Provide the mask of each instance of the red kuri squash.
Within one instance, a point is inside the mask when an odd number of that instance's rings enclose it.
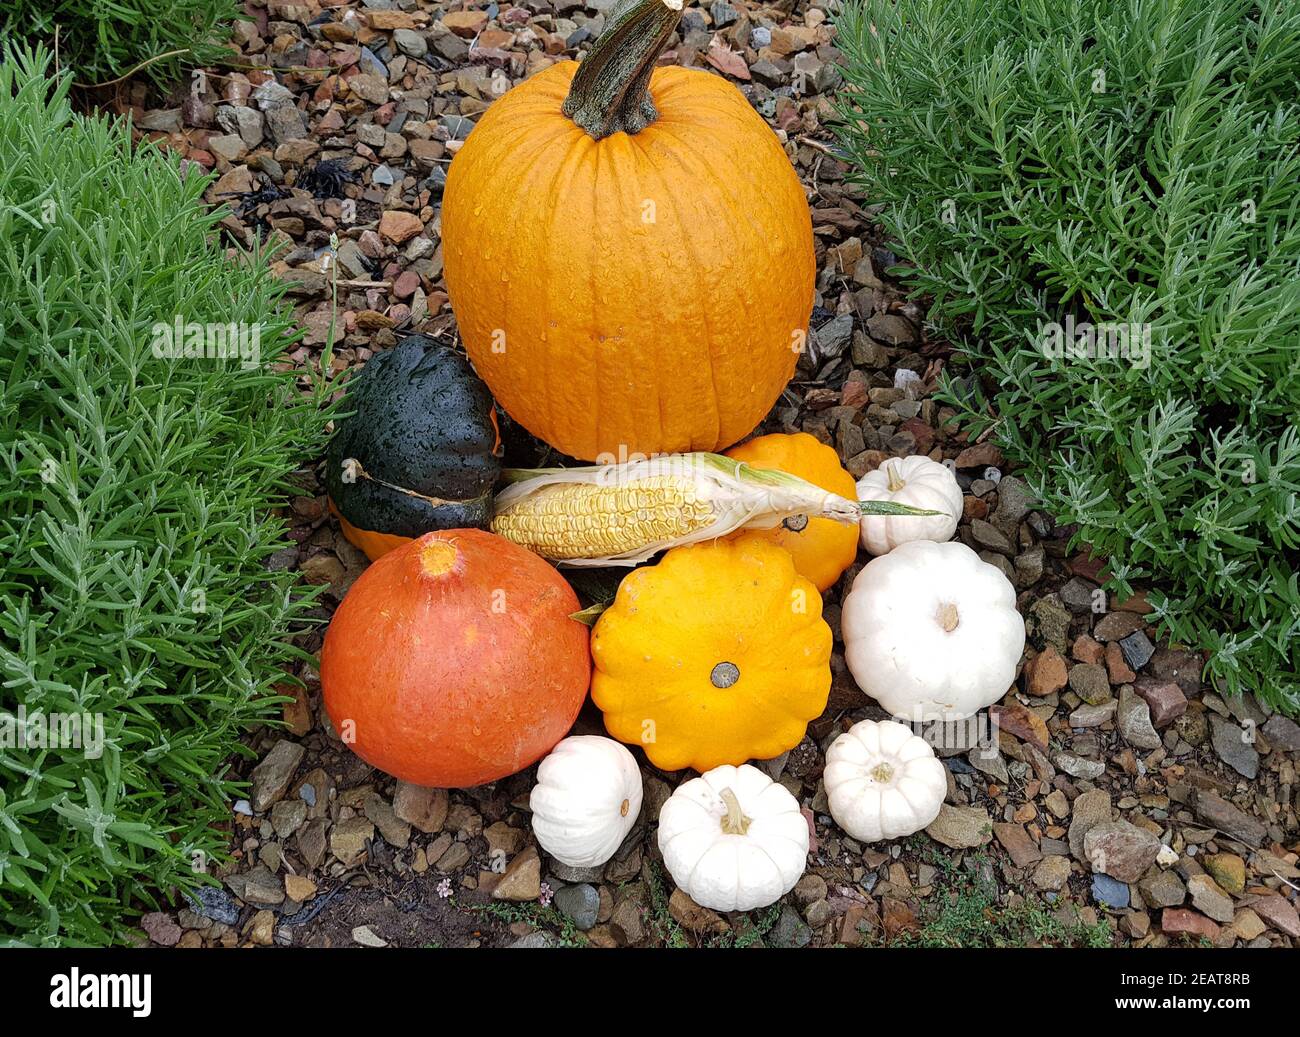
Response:
[[[381,557],[360,576],[336,612],[323,644],[320,671],[325,706],[339,736],[366,762],[407,782],[430,787],[471,787],[518,772],[544,755],[568,732],[587,694],[591,667],[586,626],[569,617],[581,607],[572,589],[550,565],[530,552],[495,535],[474,528],[431,532]]]

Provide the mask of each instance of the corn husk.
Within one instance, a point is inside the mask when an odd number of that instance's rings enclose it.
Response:
[[[889,502],[857,502],[827,491],[789,473],[756,467],[721,455],[699,452],[651,457],[611,465],[530,470],[509,470],[503,474],[512,484],[497,495],[492,530],[564,566],[635,565],[670,547],[714,539],[744,528],[770,528],[797,517],[829,519],[855,525],[863,514],[934,514]]]

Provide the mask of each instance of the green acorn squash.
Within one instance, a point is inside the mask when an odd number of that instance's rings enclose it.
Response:
[[[339,518],[344,535],[373,560],[410,539],[433,530],[487,526],[492,514],[492,491],[500,471],[501,448],[492,395],[461,354],[424,336],[412,336],[391,350],[375,355],[349,385],[343,409],[351,414],[339,423],[327,452],[326,485],[332,509]]]

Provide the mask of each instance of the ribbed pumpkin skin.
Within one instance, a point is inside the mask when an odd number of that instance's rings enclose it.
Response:
[[[778,469],[806,480],[823,489],[852,500],[856,498],[856,485],[852,476],[843,468],[835,451],[809,434],[800,432],[793,434],[773,434],[756,438],[727,451],[727,455],[757,467]],[[762,537],[789,551],[799,574],[813,583],[824,594],[856,559],[860,527],[822,518],[813,518],[798,532],[785,523],[770,529],[758,529],[742,534]]]
[[[562,61],[514,88],[487,110],[450,166],[441,219],[445,270],[450,298],[469,356],[503,408],[530,432],[567,454],[589,460],[629,453],[716,451],[742,439],[764,418],[793,372],[813,302],[815,267],[810,217],[802,186],[775,136],[738,90],[713,74],[671,66],[655,69],[649,89],[661,117],[636,135],[619,132],[596,142],[560,111],[578,63]]]
[[[351,749],[368,763],[402,780],[428,787],[471,787],[516,773],[540,758],[567,734],[586,696],[591,668],[587,627],[569,617],[581,607],[575,594],[553,567],[524,549],[480,529],[432,532],[384,555],[364,572],[342,601],[328,629],[321,654],[320,674],[325,706],[337,732],[350,720]],[[454,562],[445,564],[446,547],[454,548]]]
[[[652,763],[666,772],[689,766],[703,772],[720,765],[774,757],[800,743],[808,723],[825,709],[831,683],[832,632],[822,617],[822,601],[812,584],[797,574],[790,554],[752,533],[733,540],[716,540],[670,549],[656,565],[638,568],[621,582],[615,600],[594,625],[591,641],[593,659],[592,700],[603,712],[606,729],[617,740],[641,746]],[[714,669],[725,662],[738,671],[734,684],[721,688],[713,679]]]

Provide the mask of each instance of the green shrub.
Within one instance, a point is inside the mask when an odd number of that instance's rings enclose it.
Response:
[[[194,66],[215,62],[230,52],[223,47],[242,6],[234,0],[68,0],[6,0],[0,16],[0,39],[44,45],[53,51],[57,40],[59,66],[71,70],[79,84],[90,85],[123,75],[144,62],[151,62],[144,71],[162,85],[174,78],[182,64]]]
[[[270,364],[295,339],[264,256],[228,261],[202,196],[208,180],[149,146],[133,150],[125,125],[73,116],[65,99],[69,79],[47,80],[48,56],[8,53],[0,66],[0,738],[0,830],[0,942],[100,944],[122,937],[131,915],[171,887],[201,881],[191,866],[224,851],[228,798],[235,789],[228,762],[245,727],[278,711],[272,687],[295,652],[286,636],[309,602],[294,590],[294,574],[267,562],[284,545],[282,521],[274,517],[296,464],[318,455],[328,409]],[[260,363],[167,356],[160,326],[183,321],[260,324]],[[32,716],[100,714],[103,722],[103,752],[15,744],[19,709]]]
[[[1300,122],[1294,79],[1300,63],[1300,5],[1279,0],[855,0],[838,21],[848,86],[841,98],[842,140],[906,265],[902,271],[914,293],[933,297],[930,319],[954,340],[976,377],[948,378],[944,392],[973,432],[993,423],[1007,454],[1023,463],[1048,510],[1111,561],[1109,586],[1120,593],[1150,581],[1158,620],[1168,637],[1212,650],[1209,672],[1234,693],[1247,687],[1275,705],[1300,709],[1297,649],[1300,618],[1300,362]],[[1060,355],[1068,320],[1110,333]],[[1143,334],[1150,331],[1149,363],[1142,364]]]

